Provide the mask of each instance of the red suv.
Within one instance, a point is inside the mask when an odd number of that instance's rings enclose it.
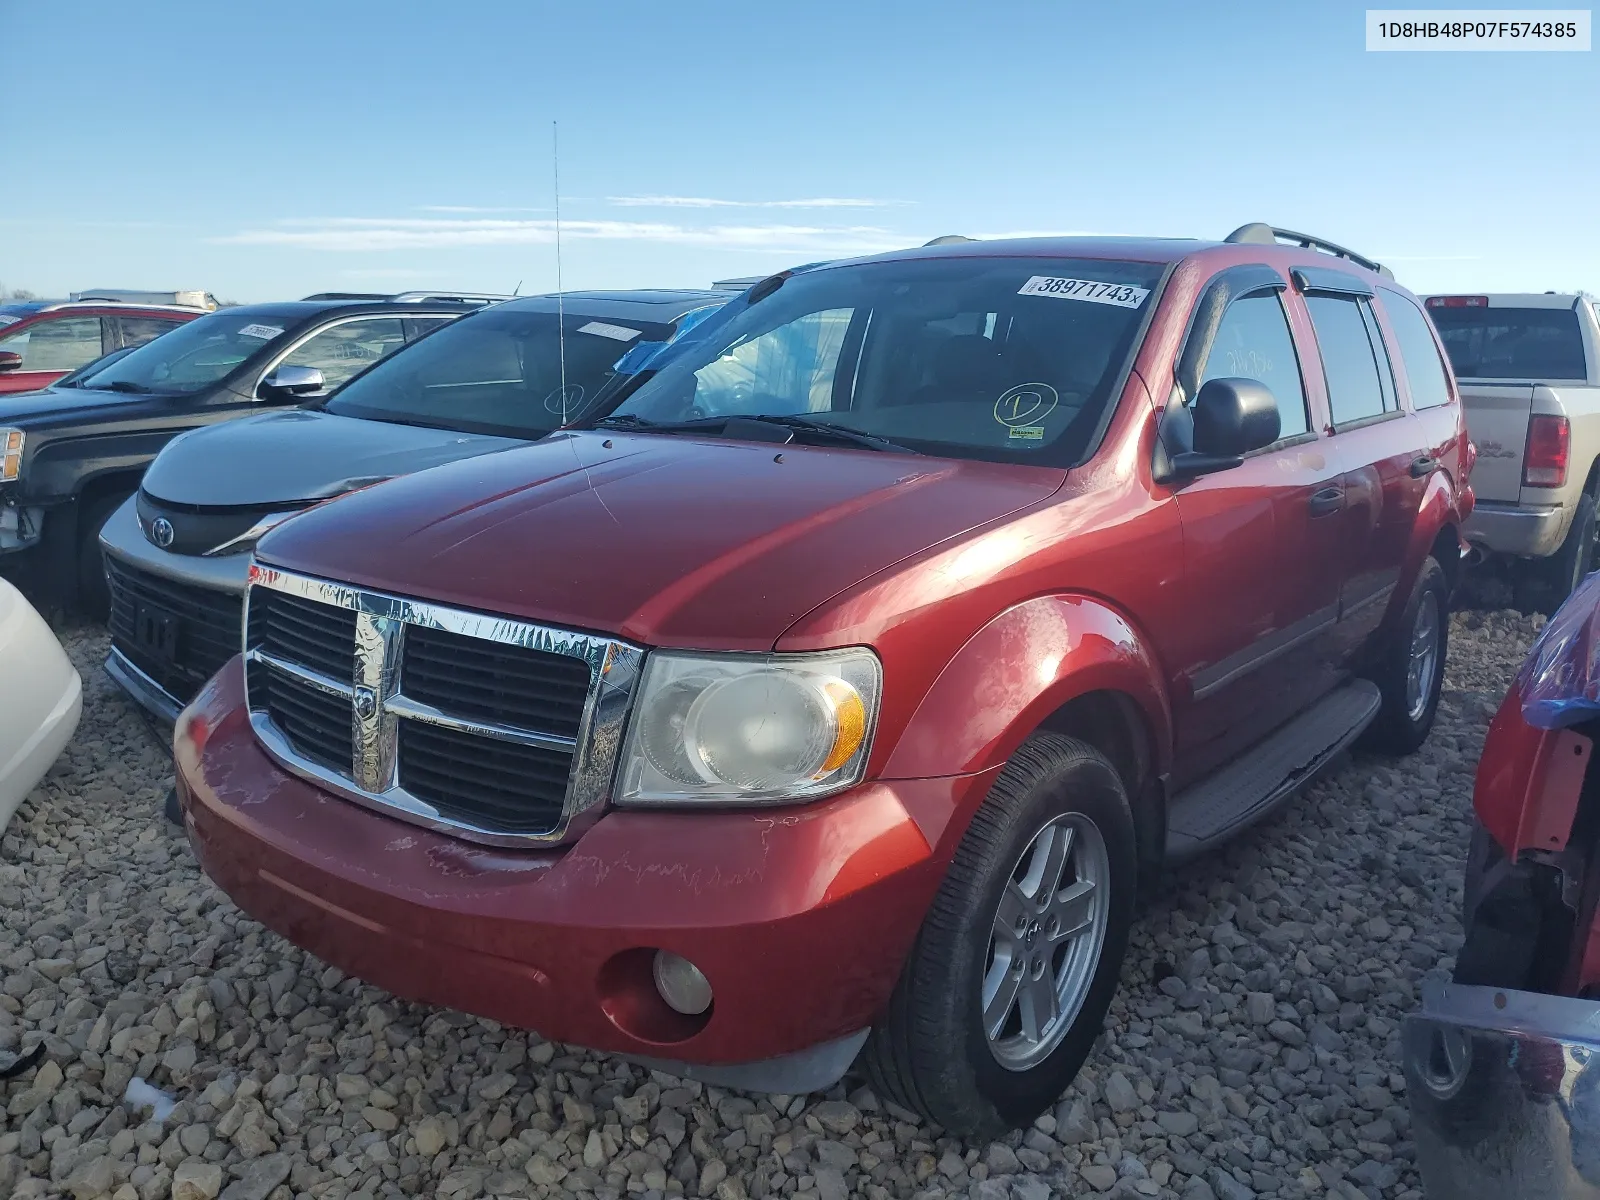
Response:
[[[137,305],[107,301],[21,301],[0,306],[0,395],[42,389],[100,357],[123,348],[137,346],[205,313],[205,309],[158,305]]]
[[[1060,1094],[1089,1052],[1115,988],[1142,877],[1220,842],[1269,811],[1355,740],[1403,754],[1427,737],[1439,695],[1471,458],[1449,366],[1422,308],[1385,270],[1333,245],[1254,224],[1222,241],[1087,239],[952,243],[772,276],[720,311],[607,417],[543,442],[364,489],[285,522],[260,542],[248,592],[244,652],[205,687],[177,723],[178,798],[203,867],[250,914],[325,960],[388,989],[731,1086],[795,1093],[827,1087],[862,1053],[880,1092],[961,1134],[988,1134],[1029,1120]]]

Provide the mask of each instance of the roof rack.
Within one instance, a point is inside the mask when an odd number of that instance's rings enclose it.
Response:
[[[768,276],[748,276],[714,281],[710,286],[714,289],[742,290],[763,281]]]
[[[304,302],[321,301],[359,301],[408,303],[451,302],[489,304],[501,302],[515,298],[508,295],[445,291],[420,290],[398,293],[322,292],[302,297]]]
[[[127,307],[143,310],[178,312],[189,314],[202,313],[211,311],[201,306],[163,302],[142,302],[113,297],[88,294],[76,294],[74,298],[66,301],[52,301],[40,305],[37,311],[47,312],[84,307],[106,308]]]
[[[393,295],[390,299],[396,302],[421,302],[452,301],[490,304],[514,299],[512,295],[446,291],[409,291]]]
[[[1306,249],[1315,249],[1345,259],[1390,279],[1394,278],[1393,272],[1381,264],[1336,243],[1311,235],[1272,226],[1258,221],[1238,227],[1224,239],[1225,243],[1274,245],[1281,243],[1291,243]]]

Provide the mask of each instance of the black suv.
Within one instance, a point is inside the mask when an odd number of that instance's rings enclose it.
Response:
[[[95,369],[81,372],[46,390],[0,398],[0,571],[15,578],[48,607],[73,606],[103,617],[110,603],[97,538],[106,518],[136,489],[147,465],[171,438],[184,431],[325,394],[377,361],[431,329],[501,298],[452,293],[414,293],[380,298],[326,295],[295,302],[230,307],[198,318]]]

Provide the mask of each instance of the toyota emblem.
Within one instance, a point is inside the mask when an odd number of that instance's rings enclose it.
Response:
[[[171,547],[175,539],[175,531],[171,522],[166,517],[157,517],[150,526],[150,537],[153,543],[159,547],[165,549]]]
[[[354,694],[355,711],[358,717],[363,720],[369,720],[375,715],[377,708],[376,695],[372,689],[365,687],[356,687]]]

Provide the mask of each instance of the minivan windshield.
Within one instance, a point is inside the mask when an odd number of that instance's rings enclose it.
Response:
[[[563,319],[555,312],[500,306],[463,316],[372,367],[329,397],[323,408],[327,412],[350,417],[520,438],[539,438],[586,411],[623,377],[620,360],[638,361],[640,349],[670,339],[674,326],[664,323],[603,319],[566,309]]]
[[[824,426],[887,443],[937,455],[1056,465],[1076,464],[1090,448],[1166,266],[1120,260],[966,256],[848,264],[798,274],[683,347],[604,420],[606,425],[650,431],[650,425],[711,428],[719,418],[779,416],[802,442]]]
[[[280,341],[289,323],[270,309],[228,309],[196,318],[151,341],[102,368],[75,381],[75,387],[170,394],[191,394],[219,381],[246,360]]]
[[[1588,375],[1577,312],[1573,308],[1446,306],[1428,304],[1428,312],[1435,323],[1458,378],[1505,379],[1524,381],[1559,380],[1583,380]]]

